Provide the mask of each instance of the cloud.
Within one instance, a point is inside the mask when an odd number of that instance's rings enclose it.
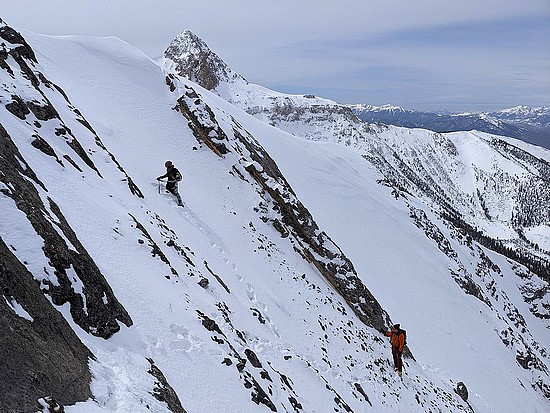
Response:
[[[260,56],[260,83],[272,86],[286,85],[284,91],[295,92],[298,85],[304,85],[309,93],[320,94],[332,91],[329,96],[338,100],[378,104],[391,103],[422,109],[480,110],[513,106],[521,103],[533,105],[548,105],[550,93],[550,55],[546,39],[550,38],[549,18],[537,16],[528,18],[495,20],[481,23],[472,22],[404,30],[350,39],[336,37],[324,42],[293,42],[277,49],[279,55],[292,62],[292,70],[279,69],[286,64],[266,56]],[[279,74],[276,81],[270,80],[268,67]]]
[[[446,104],[445,96],[452,96],[448,105],[483,105],[548,104],[550,94],[548,80],[550,53],[546,44],[550,34],[550,3],[546,0],[525,0],[518,2],[495,0],[395,0],[388,2],[365,0],[300,0],[234,0],[230,2],[223,0],[182,1],[178,0],[99,0],[93,2],[19,0],[15,2],[4,1],[0,13],[9,24],[45,34],[81,34],[97,36],[116,36],[139,48],[152,57],[159,56],[175,36],[186,28],[203,38],[214,51],[249,81],[288,92],[313,93],[346,102],[389,103],[425,108],[429,105]]]

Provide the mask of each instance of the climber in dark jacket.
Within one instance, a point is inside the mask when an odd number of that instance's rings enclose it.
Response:
[[[167,177],[166,189],[176,197],[178,201],[178,206],[183,206],[183,203],[179,194],[178,189],[178,182],[182,180],[182,176],[178,169],[175,167],[171,161],[166,161],[165,166],[167,171],[164,175],[157,177],[157,181]]]
[[[400,328],[400,324],[394,324],[389,332],[381,331],[385,336],[390,337],[390,340],[392,348],[392,353],[395,369],[400,377],[402,375],[402,368],[403,364],[402,359],[402,355],[405,344],[406,339],[406,335],[405,331]]]

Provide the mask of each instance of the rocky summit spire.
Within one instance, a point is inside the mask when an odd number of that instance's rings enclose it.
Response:
[[[213,90],[217,88],[221,82],[232,82],[238,79],[245,82],[244,78],[232,71],[225,63],[222,59],[209,49],[206,43],[191,31],[185,30],[172,41],[164,53],[164,57],[175,64],[174,69],[176,73],[186,77],[192,81],[209,90]]]

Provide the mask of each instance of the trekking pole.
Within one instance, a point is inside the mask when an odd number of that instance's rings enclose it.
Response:
[[[157,180],[158,184],[158,191],[160,195],[161,193],[161,184],[160,180]]]

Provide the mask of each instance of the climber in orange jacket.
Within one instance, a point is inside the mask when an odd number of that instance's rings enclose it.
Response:
[[[390,341],[392,346],[392,354],[395,367],[395,371],[399,374],[400,378],[402,375],[402,365],[403,367],[402,356],[403,350],[406,343],[406,332],[400,328],[400,324],[394,324],[389,332],[381,331],[385,336],[390,337]]]

